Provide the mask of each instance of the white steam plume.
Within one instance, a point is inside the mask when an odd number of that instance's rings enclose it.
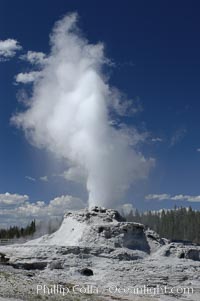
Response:
[[[55,153],[58,157],[63,158],[76,168],[81,169],[86,176],[86,185],[89,196],[89,206],[98,205],[108,207],[116,206],[123,194],[135,180],[146,176],[153,163],[153,159],[147,160],[133,148],[135,143],[130,144],[130,140],[124,132],[112,126],[109,117],[110,102],[113,97],[111,88],[103,75],[102,67],[107,61],[104,56],[102,44],[91,45],[81,36],[76,26],[77,14],[71,14],[56,23],[50,37],[51,51],[40,71],[40,77],[36,79],[33,85],[32,97],[27,103],[27,109],[13,117],[12,121],[26,132],[28,139],[38,147],[47,149]],[[138,134],[136,140],[138,141]]]

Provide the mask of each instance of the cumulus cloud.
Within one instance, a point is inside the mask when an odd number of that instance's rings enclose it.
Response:
[[[18,205],[23,203],[28,200],[29,200],[29,197],[27,195],[13,194],[7,192],[3,194],[0,194],[0,206],[3,205],[16,205],[14,204]]]
[[[47,209],[55,215],[56,212],[60,214],[58,215],[63,215],[63,209],[64,211],[69,210],[77,210],[81,209],[85,207],[85,204],[81,199],[77,198],[67,195],[62,195],[62,196],[54,198],[55,199],[51,200],[49,204]]]
[[[105,57],[103,43],[91,44],[81,35],[77,25],[77,14],[69,14],[55,24],[50,39],[51,50],[44,65],[40,67],[40,79],[34,82],[32,94],[29,107],[24,111],[16,115],[12,118],[13,123],[24,130],[28,139],[39,148],[44,148],[55,154],[58,158],[65,159],[68,164],[77,168],[86,175],[85,182],[89,196],[89,206],[98,205],[109,207],[117,206],[125,192],[137,179],[146,178],[150,169],[154,164],[154,160],[145,158],[137,149],[136,145],[140,135],[135,129],[130,140],[123,128],[112,126],[110,122],[110,111],[112,107],[113,90],[103,72],[103,65],[108,61]],[[75,170],[71,169],[66,174],[66,178],[72,177]]]
[[[20,55],[20,59],[27,61],[32,64],[41,65],[45,63],[47,59],[45,54],[42,52],[28,51],[27,53],[21,56]]]
[[[78,198],[73,197],[69,195],[64,195],[57,197],[52,200],[47,204],[42,201],[33,202],[35,203],[29,201],[29,197],[26,195],[11,194],[7,193],[0,195],[0,225],[5,225],[9,226],[11,224],[25,224],[29,222],[33,219],[42,220],[55,217],[63,217],[65,211],[70,210],[76,210],[84,208],[86,204],[82,200]]]
[[[33,83],[35,81],[41,76],[41,72],[39,71],[31,71],[33,72],[21,73],[17,74],[15,78],[16,83],[24,83],[22,84]]]
[[[167,194],[150,194],[145,197],[146,200],[152,200],[161,201],[166,200],[179,201],[196,202],[200,202],[200,195],[193,196],[191,195],[185,195],[181,194],[172,196],[173,195]]]
[[[22,48],[17,40],[13,39],[8,39],[6,40],[0,40],[0,61],[2,60],[6,60],[15,56],[16,52],[22,49]]]

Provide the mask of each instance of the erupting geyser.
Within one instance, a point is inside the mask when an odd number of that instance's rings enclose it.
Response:
[[[89,206],[100,205],[98,206],[112,207],[135,180],[146,176],[153,163],[152,159],[146,160],[141,153],[137,152],[135,147],[140,139],[140,135],[136,130],[132,131],[131,138],[120,124],[114,126],[110,119],[110,112],[115,109],[113,104],[123,105],[120,93],[110,87],[101,67],[109,61],[104,57],[103,45],[99,43],[95,45],[91,44],[81,35],[76,25],[77,21],[77,14],[72,13],[56,23],[50,37],[51,52],[39,66],[38,75],[33,84],[32,96],[26,103],[26,109],[12,118],[13,122],[24,130],[29,140],[39,148],[44,148],[56,154],[57,157],[66,159],[70,166],[70,173],[82,173],[89,195]]]

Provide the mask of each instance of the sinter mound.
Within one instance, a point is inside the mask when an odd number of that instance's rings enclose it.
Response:
[[[130,222],[125,222],[124,218],[120,215],[118,211],[111,209],[107,209],[99,207],[94,207],[90,209],[85,209],[78,211],[71,211],[66,213],[61,227],[54,233],[50,235],[46,235],[36,240],[31,241],[27,244],[41,244],[48,245],[71,246],[75,246],[95,248],[109,247],[110,248],[126,248],[132,250],[140,250],[148,254],[155,250],[157,250],[160,246],[165,244],[165,241],[159,237],[160,236],[153,231],[148,229],[142,224]]]

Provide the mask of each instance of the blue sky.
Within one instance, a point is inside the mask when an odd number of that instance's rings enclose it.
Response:
[[[20,43],[22,49],[16,51],[16,55],[0,62],[0,137],[1,141],[0,156],[0,194],[10,193],[11,194],[28,195],[31,203],[40,200],[47,202],[61,195],[69,195],[86,199],[87,195],[85,189],[76,183],[68,182],[60,176],[63,166],[63,162],[52,159],[51,155],[45,151],[38,149],[27,141],[23,132],[10,124],[10,117],[23,107],[17,101],[17,94],[22,88],[31,89],[31,85],[25,86],[15,83],[15,76],[21,72],[28,72],[30,68],[26,61],[20,60],[19,56],[31,51],[49,53],[49,35],[55,22],[68,13],[76,11],[79,15],[79,27],[90,43],[95,44],[100,41],[104,43],[106,56],[114,63],[107,70],[110,84],[121,90],[131,99],[137,100],[141,109],[135,115],[121,117],[124,123],[135,127],[141,132],[145,132],[147,137],[140,149],[145,156],[155,158],[156,162],[147,179],[141,181],[133,187],[125,197],[125,201],[130,203],[142,210],[149,209],[170,208],[175,205],[182,206],[191,206],[196,209],[200,208],[199,192],[200,168],[200,123],[199,119],[200,105],[200,89],[199,85],[200,75],[200,23],[199,18],[200,6],[199,1],[111,1],[61,1],[30,1],[20,0],[16,1],[2,0],[0,4],[0,40],[14,39]],[[177,199],[177,195],[183,195]]]

